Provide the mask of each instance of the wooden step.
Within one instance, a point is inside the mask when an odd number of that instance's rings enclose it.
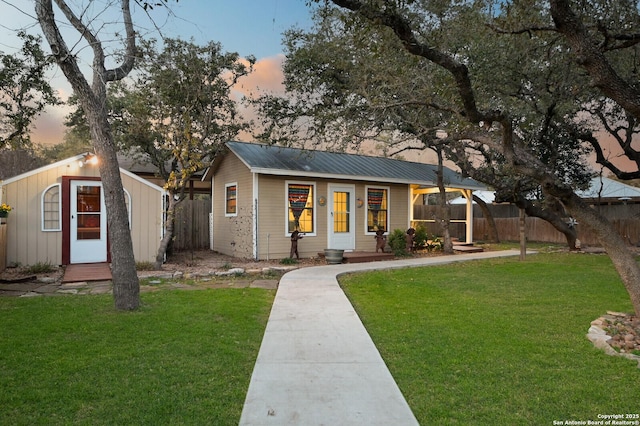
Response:
[[[470,245],[454,245],[453,248],[454,251],[464,252],[468,253],[483,252],[483,248]]]

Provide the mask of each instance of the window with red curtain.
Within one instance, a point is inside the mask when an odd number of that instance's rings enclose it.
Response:
[[[314,233],[314,188],[313,184],[295,183],[287,183],[288,214],[288,232],[290,233],[296,230],[303,233]]]
[[[385,232],[389,230],[388,227],[388,189],[384,188],[377,188],[371,187],[367,189],[367,232],[375,232],[379,229],[383,229]]]

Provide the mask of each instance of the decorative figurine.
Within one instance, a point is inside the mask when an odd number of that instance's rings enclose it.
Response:
[[[414,246],[415,233],[415,229],[413,228],[409,228],[406,232],[406,238],[405,236],[406,246],[406,251],[410,253],[413,252]]]
[[[304,235],[297,230],[295,230],[291,235],[291,243],[290,258],[293,258],[295,253],[296,259],[299,259],[298,246],[298,240],[302,239]]]
[[[379,251],[384,253],[384,249],[386,244],[386,237],[384,234],[384,229],[379,228],[376,232],[375,238],[376,242],[376,248],[375,252],[378,253]]]

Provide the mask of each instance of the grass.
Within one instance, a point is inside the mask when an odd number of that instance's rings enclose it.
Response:
[[[196,291],[167,291],[142,294],[142,308],[136,312],[123,313],[114,311],[112,296],[16,298],[0,298],[0,424],[23,425],[121,425],[194,424],[237,425],[273,298],[275,292],[258,289],[220,289]]]
[[[627,312],[633,310],[627,295],[607,256],[563,253],[529,255],[524,263],[511,259],[468,262],[457,265],[364,273],[342,276],[341,283],[372,337],[416,416],[421,424],[474,425],[549,424],[554,421],[598,419],[598,414],[615,413],[639,413],[637,391],[640,381],[640,370],[635,362],[606,355],[592,346],[585,336],[591,321],[610,310]]]

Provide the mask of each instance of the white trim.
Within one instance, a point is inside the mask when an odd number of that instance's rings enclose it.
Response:
[[[413,193],[412,185],[408,185],[407,188],[407,192],[408,214],[408,220],[406,226],[407,229],[411,227],[411,223],[412,223],[414,219],[413,210],[413,205],[415,201],[416,200],[412,197]]]
[[[127,197],[128,217],[129,227],[131,231],[132,223],[132,213],[131,213],[133,208],[132,205],[132,198],[129,192],[123,187],[123,190],[126,197]]]
[[[127,170],[122,168],[119,168],[120,172],[125,175],[140,183],[141,183],[153,189],[159,191],[162,195],[166,194],[166,190],[163,188]]]
[[[62,188],[60,183],[56,183],[51,185],[50,185],[42,191],[41,196],[41,204],[40,208],[41,222],[41,232],[58,232],[62,231]],[[58,187],[58,224],[57,228],[50,228],[52,229],[45,228],[45,194],[54,187]]]
[[[317,202],[316,197],[318,197],[317,190],[317,185],[315,181],[285,180],[285,184],[284,188],[285,194],[285,219],[284,223],[285,237],[291,237],[291,232],[289,232],[289,197],[288,186],[291,184],[297,184],[308,185],[312,186],[313,190],[312,198],[313,206],[313,232],[309,233],[304,233],[305,237],[308,236],[317,236],[318,225],[317,218],[317,214],[318,206]]]
[[[387,197],[386,201],[387,205],[386,212],[386,222],[385,234],[387,234],[391,231],[388,228],[390,223],[391,197],[391,192],[390,187],[383,186],[379,185],[365,185],[365,189],[364,210],[364,234],[371,236],[376,235],[375,232],[368,231],[368,189],[381,189],[386,190]]]
[[[259,184],[259,178],[257,174],[252,174],[253,185],[252,204],[252,218],[254,226],[253,227],[253,258],[258,261],[258,246],[259,224],[258,218],[259,216],[258,212],[259,208],[259,192],[258,188]]]
[[[75,163],[86,156],[92,153],[87,152],[82,154],[59,161],[15,176],[2,181],[2,185],[4,185],[18,181],[28,177],[33,176],[42,172],[60,167],[69,164]],[[166,191],[161,187],[129,171],[119,167],[119,172],[131,178],[164,194]]]
[[[224,197],[224,211],[225,217],[237,217],[238,215],[238,186],[237,182],[231,182],[225,184]],[[228,194],[227,192],[228,188],[232,187],[235,186],[235,190],[236,192],[235,196],[236,204],[235,212],[233,213],[228,213],[227,209],[228,205]]]
[[[356,189],[354,184],[344,183],[329,183],[327,187],[328,197],[327,204],[328,208],[327,217],[327,248],[334,248],[343,249],[346,251],[351,251],[355,250],[357,237],[356,222],[357,210]],[[350,199],[349,222],[349,230],[348,234],[349,238],[347,246],[340,246],[335,236],[337,234],[333,231],[334,227],[334,197],[335,192],[341,189],[346,189],[352,199]],[[342,233],[340,237],[344,237]]]
[[[330,174],[319,172],[312,172],[302,171],[273,169],[260,167],[249,168],[250,172],[267,175],[280,176],[289,176],[307,178],[318,178],[336,180],[342,180],[365,181],[374,182],[376,181],[387,184],[414,184],[420,186],[436,187],[433,181],[420,181],[407,178],[390,178],[375,176],[352,175],[334,174]],[[449,187],[455,190],[459,188],[475,190],[484,189],[485,187],[456,185]]]
[[[18,181],[45,171],[69,164],[78,162],[81,159],[85,157],[88,153],[85,153],[72,157],[35,169],[7,179],[2,182],[2,185],[4,185]]]

